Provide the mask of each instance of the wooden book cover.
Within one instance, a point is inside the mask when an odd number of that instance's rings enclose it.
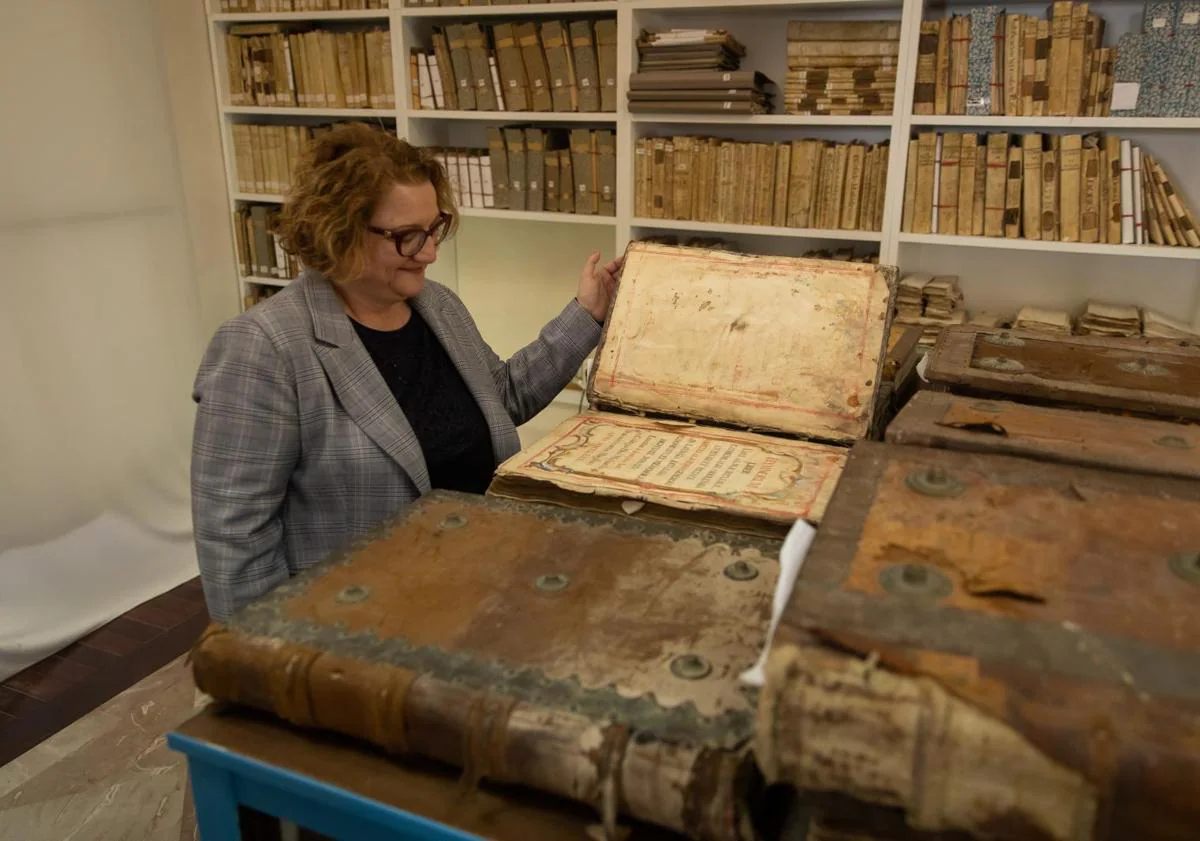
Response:
[[[346,549],[301,573],[223,622],[211,624],[191,653],[196,687],[219,701],[257,708],[301,727],[332,731],[365,741],[393,755],[427,757],[461,770],[464,794],[481,781],[526,787],[593,806],[610,837],[626,816],[711,841],[751,840],[747,804],[756,783],[748,750],[754,727],[754,696],[737,683],[740,674],[755,664],[766,641],[780,548],[778,541],[620,519],[560,508],[435,490]]]
[[[772,644],[756,729],[755,756],[768,784],[791,784],[805,793],[851,799],[863,813],[899,813],[910,832],[949,834],[901,836],[1026,841],[1128,840],[1183,841],[1200,822],[1200,600],[1200,482],[1121,473],[1019,458],[862,441],[857,444],[809,552]]]
[[[1038,460],[1081,465],[1119,471],[1200,479],[1200,426],[1109,413],[1021,403],[992,397],[985,399],[925,389],[914,395],[888,426],[885,440],[896,444],[1022,456]]]
[[[1078,406],[1179,419],[1200,420],[1200,345],[1139,337],[1057,336],[1036,332],[952,326],[943,330],[929,355],[925,375],[932,388],[981,396],[1003,395],[1051,404]]]
[[[593,410],[569,420],[501,465],[488,493],[701,522],[771,534],[783,533],[798,519],[819,520],[849,444],[871,431],[896,274],[895,268],[843,261],[761,256],[637,242],[630,244],[622,279],[589,379],[588,396]]]

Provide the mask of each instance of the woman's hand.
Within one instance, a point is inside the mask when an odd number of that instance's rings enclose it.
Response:
[[[580,305],[598,322],[603,323],[610,304],[615,295],[623,265],[624,256],[619,257],[600,266],[600,252],[594,252],[588,259],[581,273],[576,298]]]

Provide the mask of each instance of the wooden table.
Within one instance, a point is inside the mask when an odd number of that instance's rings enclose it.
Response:
[[[486,783],[470,791],[460,786],[456,769],[423,760],[397,760],[365,744],[331,734],[302,730],[251,710],[209,707],[168,735],[168,746],[186,755],[201,841],[242,841],[238,815],[240,805],[288,821],[332,839],[360,841],[411,839],[454,841],[484,837],[506,841],[535,841],[539,839],[600,839],[597,813],[584,805],[525,789],[504,788]],[[633,825],[627,841],[679,841],[680,836],[644,825]]]

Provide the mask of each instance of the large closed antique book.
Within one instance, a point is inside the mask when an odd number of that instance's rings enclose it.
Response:
[[[778,565],[778,540],[436,490],[345,552],[308,569],[205,633],[191,655],[197,686],[219,700],[258,708],[299,726],[341,732],[399,755],[416,754],[460,768],[466,785],[478,780],[517,784],[592,805],[611,833],[619,820],[636,819],[705,840],[753,838],[748,804],[758,779],[750,752],[757,697],[738,683],[739,674],[756,663],[765,644]]]
[[[1200,479],[1200,426],[1151,418],[1129,417],[1122,414],[1028,404],[996,398],[986,399],[926,390],[917,392],[889,424],[884,437],[891,443],[971,451],[1019,455],[1041,460],[1092,466],[1106,469]]]
[[[1124,473],[1017,458],[866,441],[855,446],[787,605],[769,655],[754,752],[768,783],[786,783],[841,807],[852,803],[858,824],[906,825],[911,831],[994,841],[1183,841],[1196,838],[1200,822],[1200,482]]]
[[[1176,419],[1200,420],[1200,345],[1186,340],[1137,337],[1061,336],[1035,332],[971,326],[946,327],[930,354],[924,374],[931,388],[978,396],[1003,395],[1029,402],[1100,409]]]
[[[588,381],[589,410],[573,417],[499,466],[488,494],[776,535],[783,535],[798,518],[818,522],[843,466],[849,445],[870,433],[876,412],[895,276],[894,268],[841,261],[765,256],[638,242],[629,245],[622,277]]]

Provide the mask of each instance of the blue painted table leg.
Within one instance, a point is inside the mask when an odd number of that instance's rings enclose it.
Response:
[[[189,770],[196,816],[201,841],[241,841],[237,801],[234,794],[233,775],[229,772],[194,758],[189,760]]]

